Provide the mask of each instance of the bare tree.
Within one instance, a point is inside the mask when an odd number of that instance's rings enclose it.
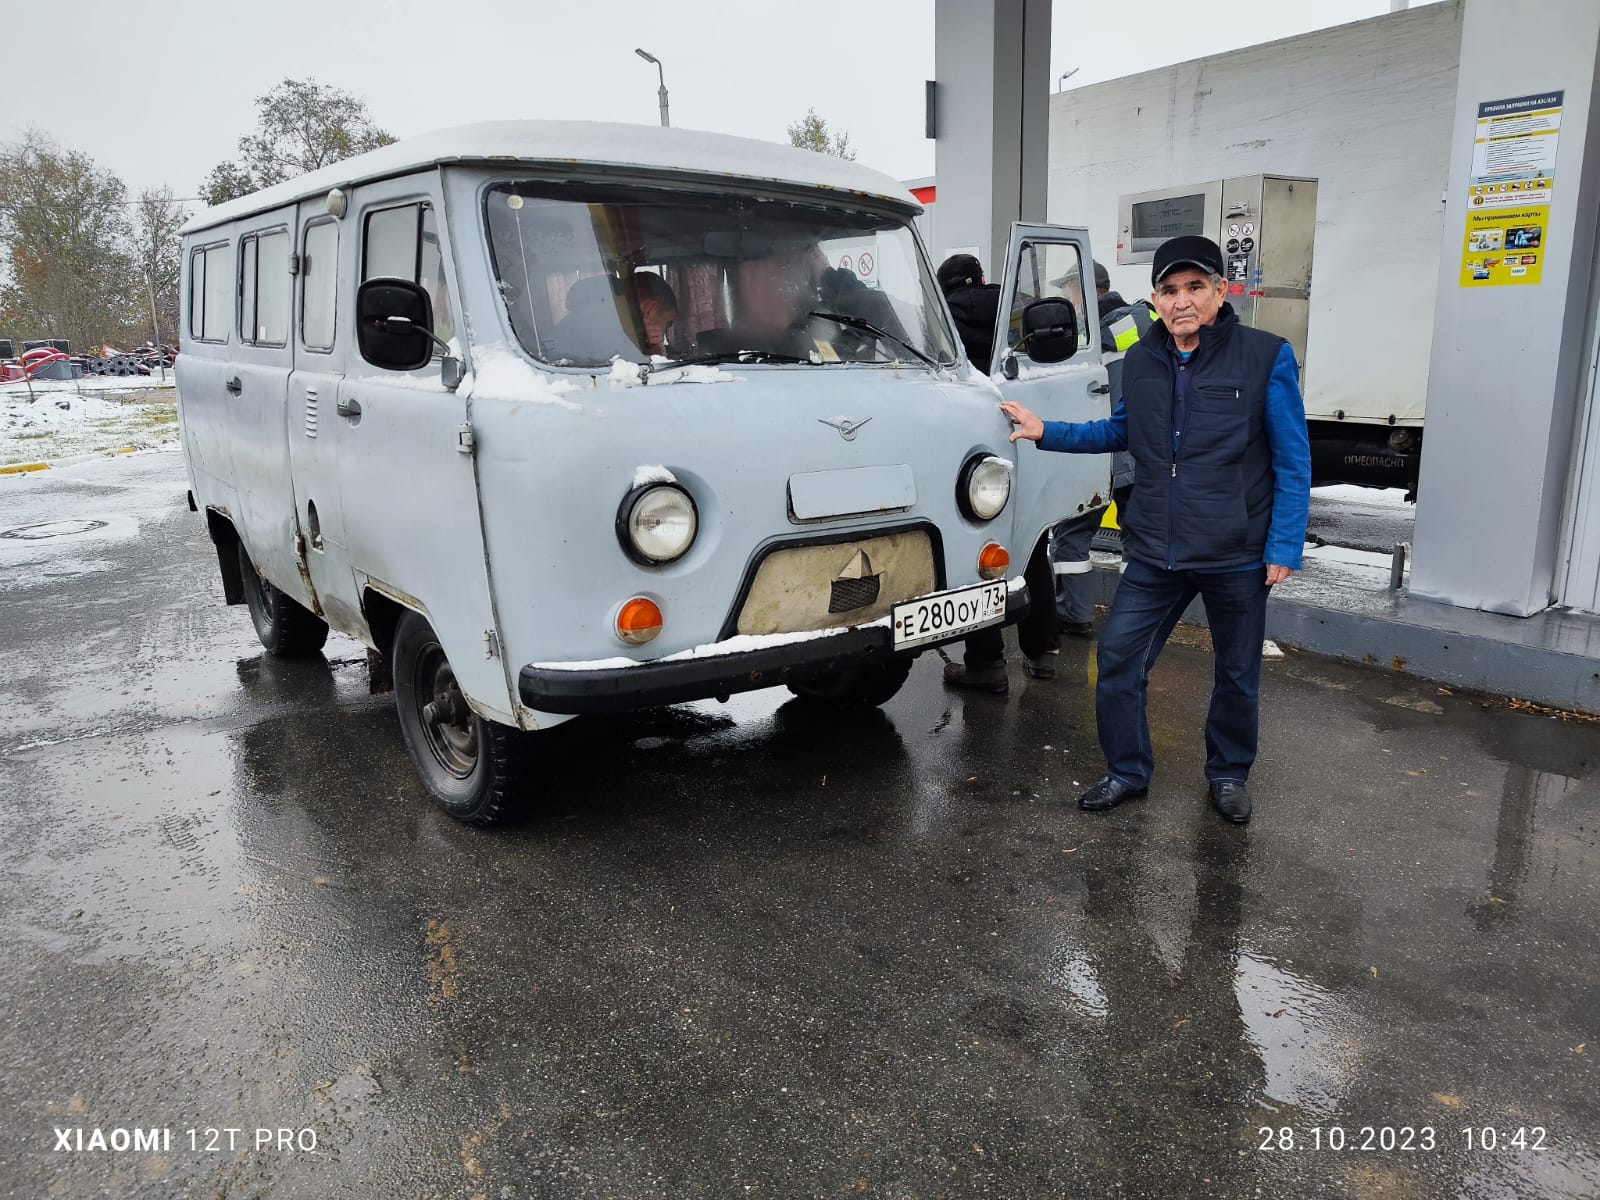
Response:
[[[259,111],[257,128],[239,140],[239,159],[218,164],[200,187],[202,196],[210,204],[217,204],[395,141],[394,137],[375,124],[364,101],[348,92],[310,79],[287,79],[255,102]]]
[[[157,341],[163,345],[178,342],[180,330],[179,283],[182,251],[179,231],[188,217],[188,211],[173,198],[171,186],[141,191],[135,213],[135,246],[138,269],[145,284],[146,309],[153,303],[154,313],[145,317],[146,325],[154,321]]]
[[[808,108],[807,114],[802,120],[786,127],[790,145],[800,148],[831,155],[847,160],[853,160],[857,157],[851,146],[848,132],[842,131],[830,135],[826,120],[816,114],[814,108]]]
[[[132,256],[132,229],[124,182],[82,153],[63,150],[43,132],[29,128],[19,142],[0,145],[0,250],[6,266],[6,281],[0,288],[0,324],[18,336],[67,338],[76,349],[89,350],[103,341],[121,341],[137,329],[139,279]]]

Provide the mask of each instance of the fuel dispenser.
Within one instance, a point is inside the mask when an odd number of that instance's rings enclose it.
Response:
[[[1123,195],[1120,199],[1117,261],[1121,265],[1149,264],[1158,245],[1174,236],[1199,234],[1213,239],[1223,249],[1229,301],[1243,323],[1275,333],[1291,342],[1304,373],[1317,195],[1317,180],[1273,175],[1250,175],[1189,186]]]

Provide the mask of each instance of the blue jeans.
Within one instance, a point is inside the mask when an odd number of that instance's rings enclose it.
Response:
[[[1218,573],[1166,570],[1129,560],[1098,642],[1097,727],[1109,775],[1136,788],[1149,787],[1154,765],[1147,715],[1148,675],[1173,629],[1196,594],[1203,599],[1214,650],[1214,682],[1206,725],[1206,779],[1245,781],[1256,756],[1262,647],[1268,595],[1264,567]]]

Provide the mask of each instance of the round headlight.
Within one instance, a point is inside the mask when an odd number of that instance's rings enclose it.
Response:
[[[1008,501],[1011,488],[1011,463],[992,455],[974,456],[963,470],[958,496],[968,515],[978,520],[987,521],[997,516],[1004,508]]]
[[[662,564],[677,560],[689,550],[697,535],[697,514],[692,499],[679,487],[659,484],[636,491],[625,502],[626,545],[639,558],[648,563]]]

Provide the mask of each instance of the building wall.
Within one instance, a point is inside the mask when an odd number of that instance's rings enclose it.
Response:
[[[1307,402],[1315,413],[1420,417],[1426,392],[1462,24],[1462,0],[1446,1],[1056,94],[1050,98],[1049,220],[1089,226],[1098,259],[1111,271],[1113,283],[1130,299],[1149,294],[1148,266],[1117,266],[1118,197],[1126,193],[1259,173],[1316,177],[1320,183],[1306,365]]]

